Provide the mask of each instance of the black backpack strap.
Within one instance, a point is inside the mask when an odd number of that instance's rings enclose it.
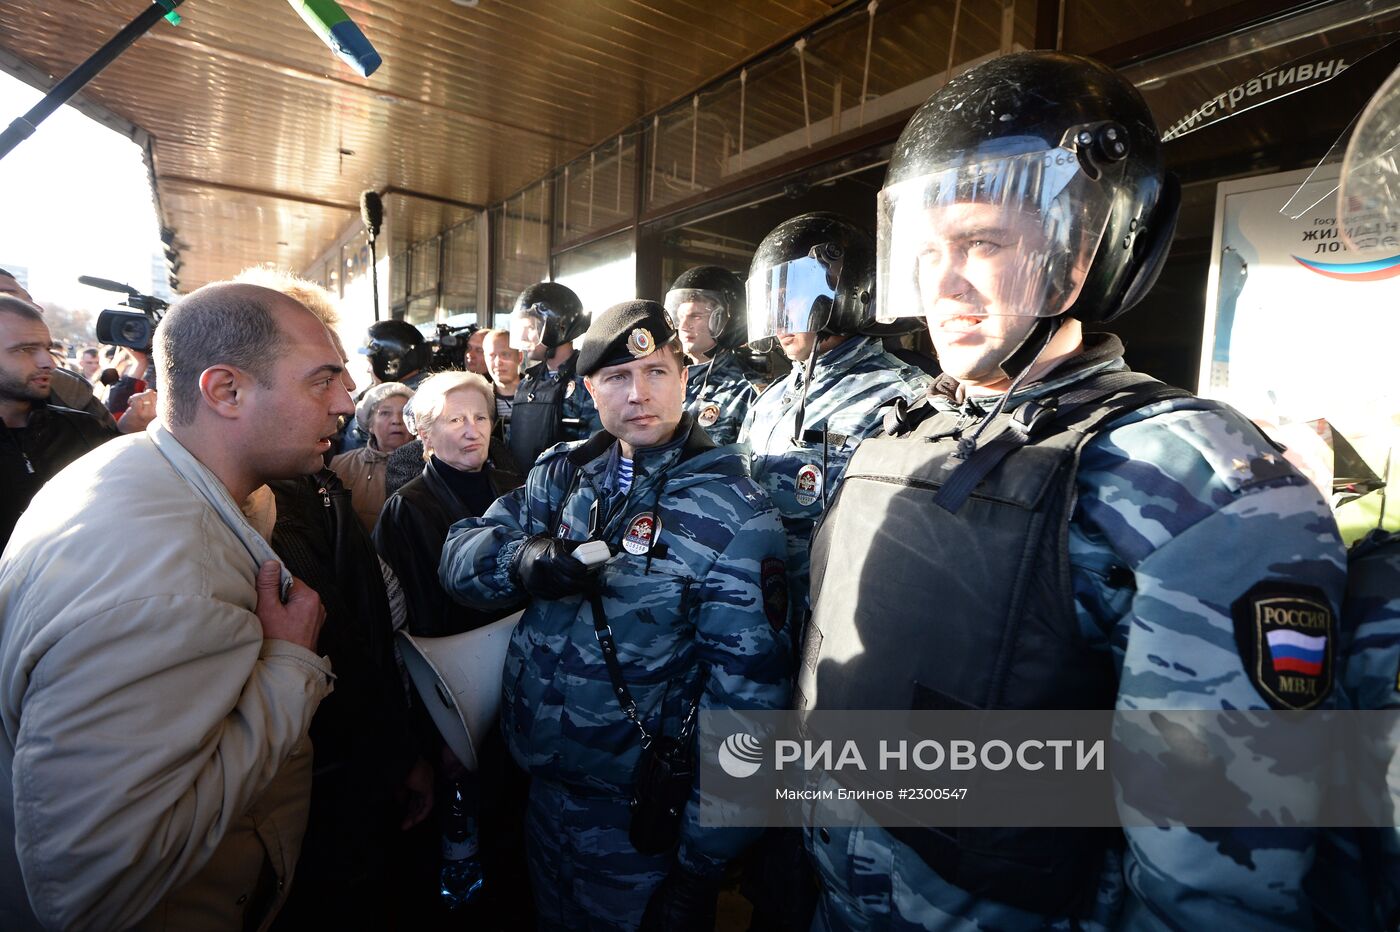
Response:
[[[1009,427],[990,441],[973,449],[952,473],[934,498],[934,503],[955,514],[981,481],[1009,455],[1045,433],[1050,425],[1084,434],[1086,438],[1118,418],[1153,402],[1175,398],[1190,397],[1190,393],[1167,385],[1144,374],[1122,370],[1092,377],[1070,391],[1051,397],[1024,402],[1011,413]]]

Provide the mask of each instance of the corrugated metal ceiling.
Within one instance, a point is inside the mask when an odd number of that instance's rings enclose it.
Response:
[[[637,119],[828,15],[835,4],[819,0],[577,0],[484,0],[473,9],[442,0],[343,0],[342,5],[378,48],[385,62],[374,76],[363,80],[340,64],[281,0],[189,0],[181,7],[182,25],[159,24],[88,86],[84,95],[148,131],[155,138],[155,172],[165,219],[182,244],[184,289],[229,275],[246,265],[267,261],[298,269],[311,261],[353,214],[361,190],[392,188],[470,204],[494,203]],[[146,6],[145,0],[7,0],[0,24],[0,46],[48,74],[62,77]]]

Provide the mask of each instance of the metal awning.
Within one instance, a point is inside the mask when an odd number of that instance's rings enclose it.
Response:
[[[182,257],[181,284],[185,290],[259,262],[305,268],[355,214],[360,191],[389,188],[426,197],[408,208],[438,214],[445,202],[482,206],[498,201],[631,123],[829,15],[837,4],[818,0],[484,0],[470,8],[445,0],[341,0],[383,56],[384,65],[364,80],[337,61],[282,0],[186,0],[178,28],[161,22],[88,86],[82,95],[148,132],[154,141],[153,171],[165,224],[176,232]],[[60,78],[146,7],[146,0],[7,0],[0,22],[0,48],[42,72]],[[399,217],[408,228],[423,227],[414,216]]]

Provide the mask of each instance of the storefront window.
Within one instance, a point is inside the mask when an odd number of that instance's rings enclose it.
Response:
[[[613,305],[633,298],[636,294],[636,259],[633,231],[629,229],[582,246],[561,253],[555,257],[555,280],[571,288],[580,298],[586,311],[592,315]]]
[[[529,285],[547,279],[549,269],[549,230],[550,216],[549,183],[541,182],[517,195],[489,212],[493,226],[494,297],[493,304],[494,326],[503,327],[517,297]]]

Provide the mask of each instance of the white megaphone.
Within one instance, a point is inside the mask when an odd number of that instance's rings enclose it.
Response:
[[[401,653],[415,688],[450,750],[470,772],[478,769],[477,747],[498,716],[504,664],[511,632],[523,613],[518,613],[471,631],[444,637],[415,637],[403,631],[399,632]]]

